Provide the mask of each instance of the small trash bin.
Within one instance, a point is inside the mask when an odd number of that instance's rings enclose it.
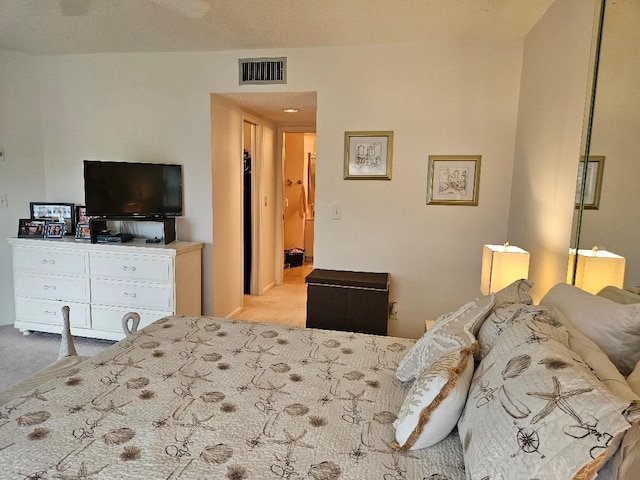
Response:
[[[285,268],[298,267],[303,265],[304,255],[304,249],[296,248],[292,248],[294,249],[284,250],[285,258]]]

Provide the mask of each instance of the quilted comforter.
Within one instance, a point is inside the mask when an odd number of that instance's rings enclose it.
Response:
[[[398,452],[394,447],[393,423],[409,388],[394,377],[395,368],[414,340],[340,332],[286,327],[206,317],[174,317],[164,318],[80,365],[71,375],[56,379],[0,408],[0,477],[4,479],[267,479],[274,478],[328,480],[347,479],[413,479],[462,480],[465,474],[460,442],[455,431],[434,447],[414,452]]]

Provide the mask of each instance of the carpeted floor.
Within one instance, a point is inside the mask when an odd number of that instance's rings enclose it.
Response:
[[[231,317],[235,319],[288,325],[300,327],[304,327],[306,323],[306,289],[305,278],[313,269],[313,265],[306,262],[303,266],[285,269],[284,271],[283,284],[272,288],[265,296],[244,296],[243,310]]]
[[[61,341],[61,335],[39,332],[35,332],[30,335],[25,336],[12,325],[0,326],[0,391],[56,361]],[[114,343],[113,341],[74,337],[74,344],[79,356],[93,356]]]
[[[254,296],[244,295],[244,309],[232,317],[243,320],[272,323],[304,327],[306,322],[306,292],[305,277],[314,269],[310,263],[299,267],[285,269],[284,273],[283,284],[275,287],[263,296]],[[11,325],[0,327],[0,391],[54,362],[57,358],[60,345],[60,335],[39,332],[35,332],[28,336],[24,336]],[[113,341],[74,337],[74,343],[79,356],[93,356],[114,343]]]

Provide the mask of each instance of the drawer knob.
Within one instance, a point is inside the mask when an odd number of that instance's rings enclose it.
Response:
[[[56,316],[57,314],[57,312],[55,311],[45,310],[45,315],[52,316]]]
[[[46,290],[56,290],[56,286],[54,285],[45,285],[44,288]]]
[[[125,266],[122,267],[123,271],[136,271],[136,267],[134,266],[130,266],[130,267],[125,265]]]
[[[51,265],[55,264],[55,260],[52,260],[44,259],[43,258],[42,263],[46,265],[47,264],[51,264]]]
[[[135,293],[124,292],[123,295],[126,297],[136,298],[137,296],[137,294]]]

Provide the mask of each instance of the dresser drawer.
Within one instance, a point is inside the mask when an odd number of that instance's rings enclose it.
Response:
[[[91,276],[95,278],[113,278],[127,280],[156,282],[161,283],[166,283],[173,282],[173,259],[168,257],[120,254],[114,254],[92,253],[90,256],[90,266]]]
[[[140,314],[140,323],[137,330],[139,330],[159,319],[173,314],[173,312],[167,311],[157,311],[140,309],[96,306],[92,306],[92,328],[98,330],[125,334],[121,323],[124,315],[130,312],[134,312]],[[131,321],[128,326],[132,328]]]
[[[41,275],[22,273],[15,273],[14,278],[14,287],[16,295],[35,298],[77,302],[89,302],[89,279],[80,277],[70,277],[51,275]]]
[[[66,305],[70,307],[70,325],[73,327],[85,327],[89,326],[90,312],[88,304],[48,300],[43,300],[21,297],[16,297],[15,305],[16,309],[16,320],[19,321],[40,323],[44,324],[59,325],[62,327],[63,321],[61,308]]]
[[[88,264],[86,252],[70,251],[52,248],[33,247],[15,247],[13,253],[14,271],[25,271],[52,274],[75,275],[84,276],[88,275]]]
[[[92,304],[142,308],[165,311],[173,311],[174,307],[173,292],[173,285],[165,284],[139,283],[135,282],[115,281],[101,279],[99,280],[93,280],[91,284],[91,292]]]

